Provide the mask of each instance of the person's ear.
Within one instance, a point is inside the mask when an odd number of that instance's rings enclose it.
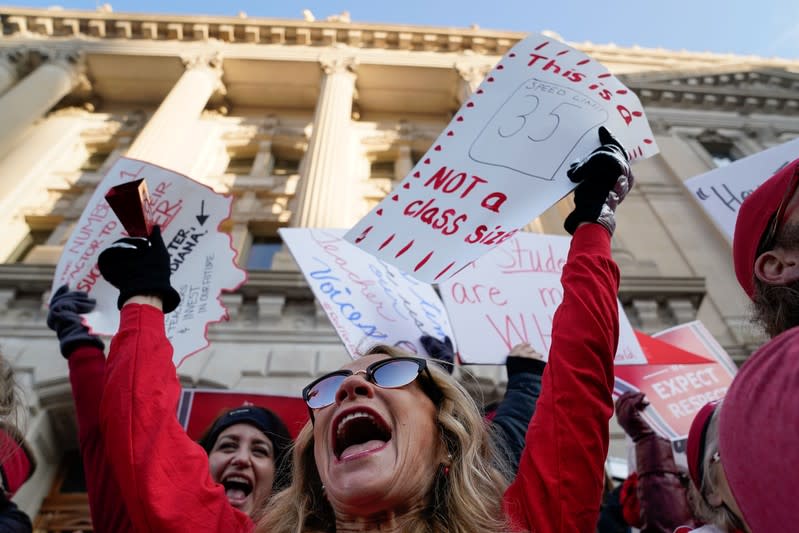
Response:
[[[789,250],[782,248],[777,248],[763,253],[756,259],[754,267],[755,276],[763,283],[776,286],[787,285],[799,280],[799,249],[793,250]]]

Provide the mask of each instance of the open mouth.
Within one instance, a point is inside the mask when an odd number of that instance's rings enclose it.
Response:
[[[225,490],[226,495],[231,504],[235,505],[243,503],[252,492],[253,488],[252,482],[248,479],[242,476],[234,475],[225,477],[221,482]]]
[[[374,411],[362,409],[357,409],[340,415],[334,424],[334,454],[340,460],[350,458],[358,454],[374,450],[383,447],[392,437],[391,430],[386,422]]]

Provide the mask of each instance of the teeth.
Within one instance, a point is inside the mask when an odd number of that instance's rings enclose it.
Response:
[[[225,482],[230,482],[241,483],[249,485],[249,480],[243,477],[239,476],[230,476],[226,478],[225,477]]]
[[[363,412],[354,412],[347,415],[340,420],[337,429],[337,434],[340,438],[343,434],[343,429],[346,423],[352,420],[360,418],[366,418],[376,423],[374,417],[367,413]]]

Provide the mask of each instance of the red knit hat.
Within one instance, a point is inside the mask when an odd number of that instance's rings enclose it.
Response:
[[[748,195],[741,205],[735,224],[733,243],[733,258],[736,275],[739,283],[748,296],[752,298],[754,294],[754,266],[761,240],[768,227],[769,223],[781,205],[793,178],[799,171],[799,158],[784,167]]]
[[[720,460],[733,496],[751,531],[784,531],[799,525],[799,507],[796,503],[796,496],[799,492],[799,392],[799,327],[784,332],[759,349],[741,368],[726,395],[723,408],[720,413],[719,440]]]
[[[2,479],[2,489],[9,497],[14,495],[19,488],[33,475],[36,467],[36,462],[32,452],[17,429],[5,424],[0,424],[0,460],[2,464],[0,468],[0,475]]]
[[[717,400],[705,404],[697,413],[694,418],[690,428],[686,448],[686,452],[689,471],[690,476],[696,487],[701,489],[702,485],[703,469],[703,458],[705,454],[705,446],[706,434],[710,419],[721,401]]]

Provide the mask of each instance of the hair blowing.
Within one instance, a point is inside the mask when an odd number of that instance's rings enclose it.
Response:
[[[434,364],[428,367],[443,397],[437,406],[437,421],[442,441],[452,458],[448,476],[439,470],[431,474],[435,478],[423,512],[403,519],[402,530],[424,533],[465,533],[504,532],[509,530],[501,504],[508,477],[503,470],[501,457],[497,452],[487,427],[473,399],[454,378]],[[314,457],[313,427],[309,421],[295,441],[292,483],[287,489],[273,497],[257,529],[260,533],[331,533],[336,531],[334,511],[326,499]],[[364,355],[383,354],[394,357],[411,355],[392,347],[377,344]]]
[[[0,354],[0,420],[5,421],[15,416],[18,403],[18,389],[15,381],[13,368],[7,360]]]
[[[5,430],[17,441],[21,443],[23,439],[22,433],[17,429],[18,417],[19,393],[18,385],[15,380],[14,371],[10,363],[0,353],[0,426]],[[2,464],[8,457],[14,453],[14,449],[0,449],[0,464]]]

